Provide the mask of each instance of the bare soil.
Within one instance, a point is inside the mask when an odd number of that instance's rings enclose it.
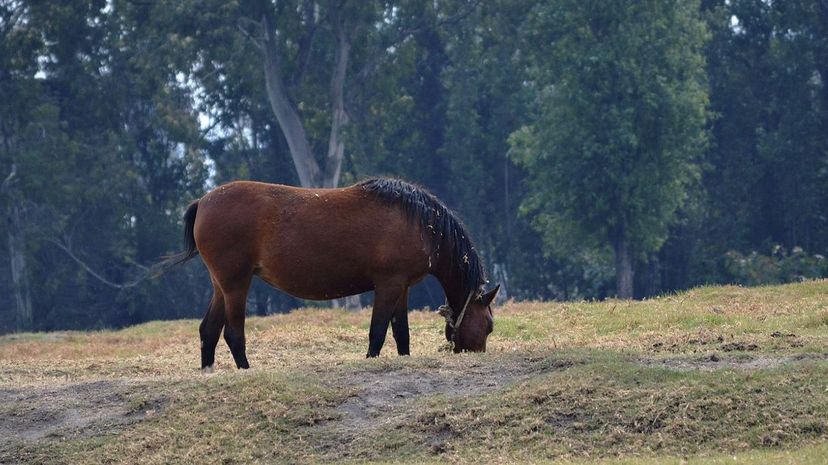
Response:
[[[644,365],[651,367],[661,367],[676,370],[693,370],[710,371],[722,369],[730,369],[751,370],[776,368],[781,366],[823,360],[828,360],[828,353],[821,353],[790,355],[747,355],[743,354],[735,355],[725,355],[713,352],[705,355],[688,358],[643,358],[638,361]],[[751,351],[750,346],[739,350]]]
[[[359,448],[362,442],[368,443],[381,431],[396,428],[400,425],[410,423],[417,414],[415,403],[431,396],[443,396],[449,398],[463,398],[482,395],[546,372],[564,370],[574,365],[574,361],[537,357],[525,357],[507,360],[481,361],[461,368],[443,367],[427,368],[395,367],[379,370],[360,370],[346,373],[344,378],[336,380],[337,384],[345,383],[355,387],[355,394],[336,407],[337,418],[320,425],[333,440],[323,442],[323,455],[333,459],[346,458]],[[428,446],[433,453],[441,453],[444,447],[443,438],[437,435],[430,439]]]
[[[74,383],[51,387],[0,388],[0,402],[3,414],[0,423],[0,457],[8,453],[15,442],[22,441],[27,442],[50,438],[61,438],[81,436],[97,436],[117,433],[126,426],[161,412],[166,401],[162,396],[152,396],[152,390],[144,383],[126,380],[102,380],[90,382]]]
[[[574,365],[573,361],[542,358],[523,358],[510,361],[508,365],[489,363],[478,363],[456,370],[445,367],[432,370],[421,368],[398,368],[387,371],[371,371],[363,370],[349,373],[347,383],[357,387],[357,394],[351,397],[336,409],[343,417],[335,422],[337,429],[344,433],[375,427],[380,417],[386,421],[390,418],[405,413],[407,401],[432,395],[457,396],[472,396],[487,393],[511,383],[536,375],[551,371],[563,370]]]

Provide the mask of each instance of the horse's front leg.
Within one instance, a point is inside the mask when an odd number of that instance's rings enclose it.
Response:
[[[398,355],[410,355],[409,331],[407,301],[408,293],[407,287],[403,294],[401,305],[398,306],[391,321],[393,336],[396,343]]]
[[[390,282],[381,285],[377,284],[375,287],[375,294],[374,303],[369,334],[369,344],[367,357],[375,357],[379,356],[386,337],[389,323],[396,313],[402,302],[408,288],[404,284],[398,283]]]

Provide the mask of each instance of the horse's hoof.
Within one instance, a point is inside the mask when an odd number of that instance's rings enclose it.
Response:
[[[212,365],[210,365],[202,368],[202,372],[205,374],[209,374],[213,373],[214,370]]]

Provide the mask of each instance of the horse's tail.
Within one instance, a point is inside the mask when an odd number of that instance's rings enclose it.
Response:
[[[189,205],[183,217],[184,223],[184,239],[186,250],[178,254],[167,257],[165,261],[166,267],[174,266],[186,262],[199,254],[195,241],[194,234],[194,225],[198,208],[198,199]]]

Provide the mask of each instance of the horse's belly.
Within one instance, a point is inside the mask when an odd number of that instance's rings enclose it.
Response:
[[[262,270],[258,274],[265,282],[297,298],[313,300],[325,300],[339,298],[371,291],[374,287],[370,278],[356,274],[333,272],[329,269],[310,270],[306,269],[300,270],[285,269],[276,271]]]

